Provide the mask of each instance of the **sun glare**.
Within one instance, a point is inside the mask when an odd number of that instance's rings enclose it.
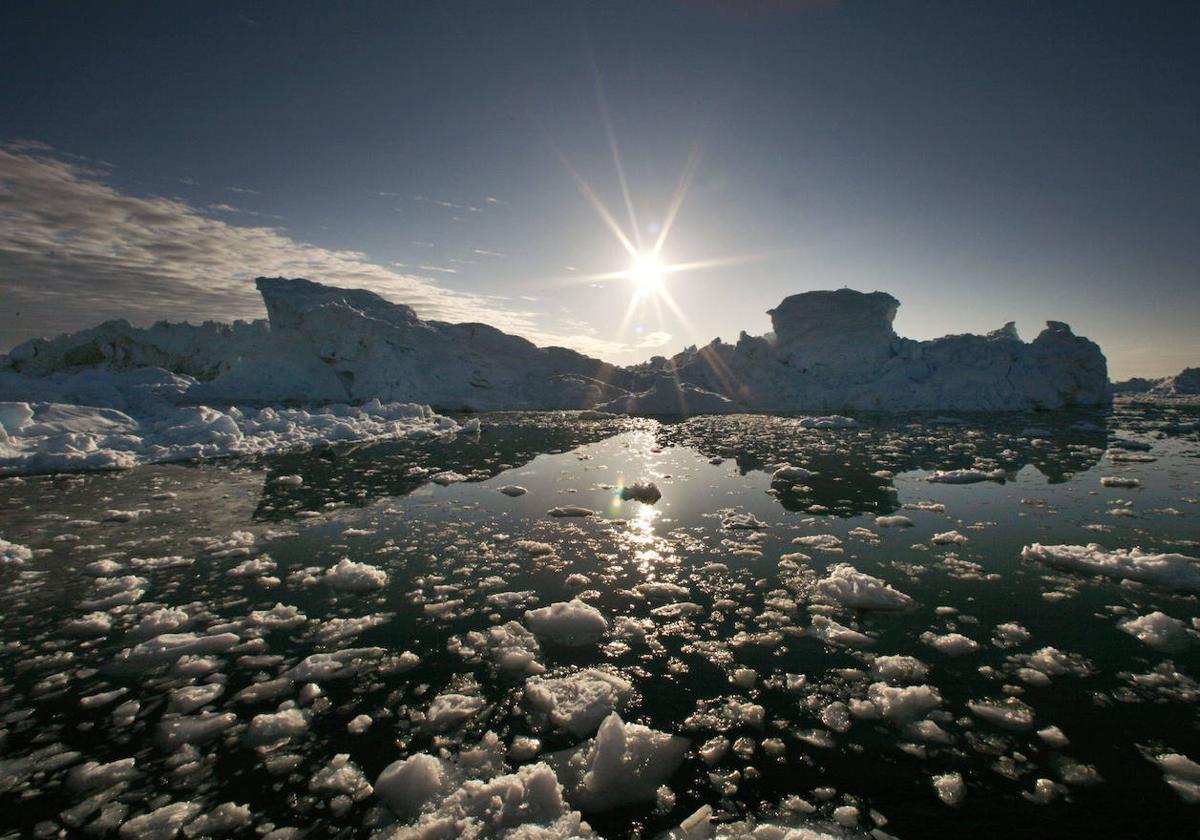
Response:
[[[630,275],[635,284],[639,294],[644,294],[656,291],[660,288],[662,281],[662,269],[654,255],[650,254],[643,254],[636,257]]]

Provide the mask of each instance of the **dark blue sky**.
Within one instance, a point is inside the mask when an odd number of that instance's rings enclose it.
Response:
[[[566,339],[622,362],[767,325],[765,311],[791,292],[842,286],[891,292],[902,301],[897,330],[915,337],[992,329],[1011,319],[1031,339],[1046,318],[1065,320],[1103,345],[1115,375],[1167,373],[1200,361],[1200,244],[1200,4],[1120,2],[803,2],[305,3],[7,3],[0,12],[0,140],[10,144],[4,181],[35,175],[72,180],[57,200],[167,199],[170,212],[221,226],[277,228],[276,250],[295,240],[422,280],[431,315],[477,311],[543,340]],[[169,318],[260,315],[228,276],[188,276],[187,222],[161,221],[172,246],[154,245],[141,268],[102,266],[103,254],[134,251],[127,241],[88,241],[86,255],[72,252],[106,217],[99,212],[68,220],[58,204],[31,211],[0,240],[0,290],[26,313],[19,324],[0,315],[0,344],[121,314],[145,322],[137,300],[158,281]],[[630,258],[577,188],[560,154],[595,190],[628,232],[631,227],[608,143],[598,77],[643,237],[652,241],[689,153],[700,162],[662,257],[671,263],[744,256],[755,258],[666,278],[687,322],[646,302],[619,331],[630,297],[629,281],[569,282],[569,278],[627,268]],[[213,229],[231,263],[239,255],[239,231]],[[69,274],[53,311],[37,298]],[[260,245],[247,246],[246,265],[271,261]],[[127,218],[136,236],[152,237],[156,225]],[[21,193],[22,208],[45,191],[36,180]],[[122,283],[122,272],[146,272],[135,285]],[[372,287],[390,292],[385,270]],[[70,163],[58,176],[37,168]],[[438,310],[438,287],[454,305]],[[409,296],[398,280],[392,298]]]

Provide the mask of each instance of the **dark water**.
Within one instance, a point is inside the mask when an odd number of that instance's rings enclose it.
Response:
[[[482,432],[448,441],[388,443],[242,462],[143,468],[130,473],[29,479],[0,485],[0,536],[39,552],[23,566],[3,569],[0,791],[5,836],[82,836],[99,809],[72,827],[60,814],[89,795],[63,784],[72,765],[134,757],[140,773],[109,796],[110,813],[130,817],[173,801],[248,803],[253,821],[232,836],[256,837],[268,826],[306,826],[314,836],[366,836],[382,814],[371,796],[334,815],[327,796],[309,791],[308,779],[337,753],[347,753],[371,781],[387,763],[414,752],[470,746],[490,729],[505,739],[536,733],[546,752],[578,744],[576,736],[534,728],[521,703],[523,680],[447,651],[451,637],[522,616],[525,608],[581,597],[609,616],[645,620],[646,641],[606,640],[581,649],[543,645],[541,659],[551,675],[582,666],[611,668],[633,682],[637,694],[622,717],[702,743],[717,735],[754,739],[751,754],[729,753],[713,768],[692,753],[668,783],[678,799],[666,813],[652,802],[584,816],[604,836],[655,836],[707,803],[727,818],[769,815],[782,799],[798,794],[821,808],[814,820],[847,803],[886,817],[885,831],[899,837],[1195,837],[1200,806],[1186,804],[1144,753],[1178,752],[1200,761],[1200,641],[1157,651],[1117,628],[1118,621],[1157,610],[1188,622],[1200,614],[1195,595],[1060,572],[1020,559],[1030,542],[1133,547],[1200,556],[1200,442],[1185,409],[1127,406],[1105,413],[1019,415],[944,424],[928,416],[859,416],[860,428],[816,431],[778,417],[582,421],[555,415],[484,415]],[[167,665],[132,673],[112,667],[139,619],[161,606],[180,606],[192,617],[185,633],[232,629],[252,645],[215,656],[224,691],[205,711],[236,713],[238,724],[194,748],[195,772],[183,773],[155,736],[170,690],[190,683]],[[271,754],[296,757],[274,770],[244,739],[245,723],[296,693],[248,704],[232,702],[239,689],[279,675],[310,653],[340,646],[415,652],[422,660],[411,670],[365,667],[357,676],[325,682],[308,730]],[[830,703],[864,697],[873,654],[908,654],[923,660],[942,699],[938,720],[953,742],[922,745],[884,720],[856,720],[846,732],[829,732],[819,715]],[[849,563],[912,596],[914,607],[898,612],[833,610],[830,617],[874,638],[866,649],[832,646],[808,633],[813,582],[835,563]],[[64,629],[95,591],[86,565],[106,558],[145,579],[141,601],[115,609],[105,635],[81,638]],[[387,588],[359,596],[302,580],[348,556],[388,571]],[[489,706],[458,729],[434,736],[416,722],[433,697],[449,691],[481,695]],[[1030,731],[1007,731],[970,715],[967,702],[1004,698],[1015,689],[1037,717]],[[1072,655],[1078,667],[1039,686],[1018,679],[1013,658],[1048,646]],[[678,584],[698,611],[673,617],[633,590],[646,581]],[[379,613],[393,615],[354,638],[321,646],[320,622]],[[1004,480],[952,486],[923,480],[927,470],[975,466],[1003,469]],[[278,602],[297,607],[309,620],[296,628],[259,632],[245,618]],[[763,727],[700,719],[731,696],[766,709]],[[800,490],[773,489],[767,467],[788,461],[816,472]],[[226,538],[237,530],[255,535],[244,556],[216,557],[194,538]],[[926,633],[961,633],[980,644],[974,652],[952,657],[921,641]],[[1115,463],[1103,454],[1115,436],[1147,443],[1152,461]],[[929,778],[961,772],[968,792],[958,808],[940,803]],[[613,489],[643,477],[656,482],[663,496],[654,506],[620,499]],[[267,553],[279,582],[227,575],[237,563]],[[1043,806],[1022,796],[1041,777],[1063,785],[1061,797]],[[486,603],[492,591],[530,590],[535,600],[503,610]],[[754,514],[767,527],[746,531],[721,527],[725,510]],[[994,639],[996,624],[1019,621],[1031,638],[1007,647]],[[102,520],[105,510],[150,509],[136,521],[84,525],[64,520]],[[793,537],[838,536],[841,554],[793,545]],[[78,697],[121,688],[128,692],[110,704],[83,710]],[[132,559],[173,555],[195,560],[191,565],[148,569]],[[1061,728],[1071,743],[1053,749],[1034,732],[1050,724]],[[591,508],[593,518],[553,518],[546,511],[565,504]],[[932,535],[954,529],[969,538],[964,545],[932,545]],[[364,736],[347,733],[346,722],[364,712],[375,720]],[[1101,475],[1139,478],[1138,488],[1102,487]],[[514,542],[545,541],[554,554],[534,558]],[[909,516],[912,527],[876,527],[875,515]],[[451,469],[469,480],[441,487],[427,477]],[[758,672],[753,689],[730,682],[738,667]],[[807,674],[804,690],[788,692],[784,674]],[[1172,676],[1153,685],[1133,677],[1157,670]],[[766,754],[763,739],[781,739],[783,756]],[[122,720],[112,710],[131,699],[140,705]],[[515,499],[497,492],[511,483],[529,490]],[[823,747],[796,736],[824,729]],[[780,567],[780,556],[796,552],[810,558]],[[304,478],[300,488],[275,482],[293,474]],[[737,786],[723,791],[710,772]],[[1114,515],[1127,500],[1134,516]],[[945,511],[904,507],[940,503]]]

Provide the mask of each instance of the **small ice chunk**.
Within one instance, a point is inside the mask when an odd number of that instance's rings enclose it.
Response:
[[[363,593],[382,588],[388,583],[388,575],[383,570],[365,563],[351,561],[348,557],[344,557],[326,571],[323,579],[337,590],[355,593]]]
[[[602,720],[613,712],[621,710],[632,695],[632,684],[618,676],[598,669],[588,669],[566,677],[556,678],[533,677],[526,680],[524,692],[525,701],[531,709],[546,716],[550,723],[581,737],[593,732]]]
[[[567,602],[558,602],[546,607],[525,612],[525,622],[536,635],[548,641],[567,646],[585,646],[595,644],[608,630],[608,621],[599,610],[578,599]]]

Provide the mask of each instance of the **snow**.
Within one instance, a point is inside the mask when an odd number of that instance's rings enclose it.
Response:
[[[825,599],[854,609],[865,610],[896,610],[910,607],[913,602],[909,596],[895,589],[883,581],[859,571],[848,564],[836,564],[828,569],[827,576],[817,581],[813,591]]]
[[[1022,557],[1027,560],[1034,560],[1060,569],[1113,578],[1134,580],[1170,589],[1200,592],[1200,560],[1181,554],[1157,554],[1137,548],[1108,551],[1098,544],[1078,545],[1045,545],[1035,543],[1023,548]]]
[[[551,724],[579,736],[591,734],[604,718],[611,713],[622,709],[633,693],[632,684],[623,678],[598,669],[587,669],[566,677],[556,678],[532,677],[525,682],[524,701],[530,709],[545,716]]]
[[[546,607],[525,612],[525,622],[536,635],[548,641],[567,646],[588,646],[596,643],[608,630],[608,621],[600,611],[578,599],[567,602],[558,602]]]
[[[556,769],[571,802],[585,811],[602,811],[642,801],[654,801],[658,787],[664,783],[681,763],[690,745],[689,739],[661,732],[636,724],[625,724],[615,711],[603,720],[595,737],[578,748],[550,756],[548,760]]]

